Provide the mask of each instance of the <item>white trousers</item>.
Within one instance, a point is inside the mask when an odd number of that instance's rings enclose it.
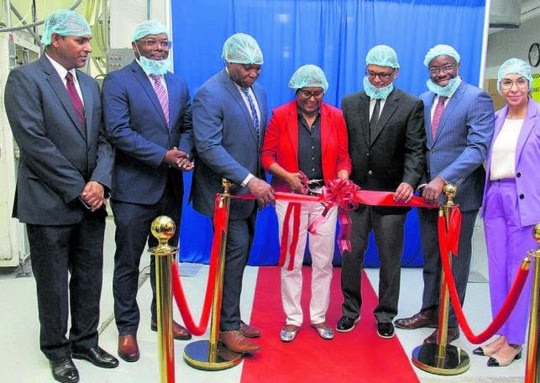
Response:
[[[326,220],[317,228],[317,235],[309,235],[309,248],[312,259],[312,269],[310,315],[311,324],[317,324],[325,322],[325,316],[329,305],[330,287],[333,270],[332,263],[334,252],[336,225],[338,208],[334,207],[328,212]],[[287,270],[290,260],[290,254],[287,253],[284,265],[281,270],[281,289],[283,310],[286,316],[286,324],[301,326],[303,319],[303,314],[301,306],[302,280],[302,267],[308,234],[308,225],[323,214],[324,208],[323,204],[308,203],[302,205],[301,209],[298,241],[295,254],[293,271]],[[281,242],[284,221],[288,203],[276,201],[276,210],[279,226],[279,237]],[[291,214],[289,223],[288,248],[292,240],[293,230],[293,214]]]

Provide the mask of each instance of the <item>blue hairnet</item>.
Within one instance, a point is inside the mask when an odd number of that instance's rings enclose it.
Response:
[[[160,22],[154,19],[152,20],[146,20],[138,24],[133,33],[131,41],[134,42],[138,40],[147,35],[154,35],[165,34],[169,35],[168,28]]]
[[[41,40],[42,44],[46,46],[51,44],[51,37],[53,33],[59,34],[61,36],[90,36],[92,35],[90,27],[87,21],[78,13],[71,10],[62,9],[54,12],[45,19],[43,34]]]
[[[400,67],[398,61],[396,52],[390,46],[384,45],[377,45],[369,50],[366,56],[366,65],[375,65],[394,68],[395,69]]]
[[[262,65],[264,61],[262,52],[256,40],[250,35],[242,33],[236,33],[227,39],[224,44],[222,53],[222,57],[227,63],[255,64]]]
[[[324,73],[321,68],[315,65],[308,64],[300,67],[294,73],[291,78],[289,82],[288,87],[295,90],[307,87],[321,87],[325,93],[329,85],[326,78]]]
[[[435,58],[439,56],[444,55],[452,57],[459,65],[460,61],[460,55],[452,46],[443,44],[439,44],[430,49],[427,53],[424,59],[424,64],[427,68],[430,62]]]
[[[524,61],[520,59],[516,58],[512,58],[504,62],[499,69],[498,74],[497,88],[499,93],[501,94],[501,90],[500,85],[502,80],[506,75],[511,74],[516,74],[521,75],[528,80],[529,90],[533,89],[532,88],[532,82],[531,67]]]

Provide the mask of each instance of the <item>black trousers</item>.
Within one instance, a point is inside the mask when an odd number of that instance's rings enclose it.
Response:
[[[179,237],[182,206],[182,199],[170,192],[167,187],[162,197],[156,204],[148,205],[129,203],[113,200],[112,207],[116,228],[115,239],[116,243],[115,262],[113,282],[114,309],[116,324],[120,335],[133,335],[137,333],[140,320],[140,313],[136,298],[138,289],[139,270],[141,257],[147,242],[149,247],[157,246],[157,241],[150,231],[152,220],[161,215],[166,215],[176,223],[176,233],[169,241],[170,246],[177,246]],[[150,275],[152,291],[151,314],[153,320],[157,319],[155,288],[155,261],[153,255],[150,260]]]
[[[240,301],[244,271],[248,261],[255,232],[255,227],[257,212],[256,204],[251,214],[246,219],[229,219],[226,252],[221,312],[220,323],[220,331],[226,331],[239,330],[241,321],[240,306]]]
[[[40,348],[48,359],[53,360],[70,355],[72,349],[86,349],[98,344],[99,307],[102,285],[103,251],[105,216],[103,212],[92,213],[88,210],[80,223],[68,225],[51,226],[27,224],[27,230],[30,247],[32,268],[36,282],[40,329]],[[71,324],[67,338],[69,313],[71,317]]]
[[[380,262],[379,287],[379,304],[373,312],[378,322],[391,322],[397,313],[400,285],[401,258],[403,249],[404,227],[406,212],[399,214],[381,214],[370,206],[362,206],[351,212],[352,227],[351,238],[352,252],[345,252],[343,255],[341,277],[341,284],[344,301],[342,305],[342,311],[344,316],[355,319],[359,317],[362,302],[361,291],[361,273],[365,254],[368,244],[370,231],[374,232]]]

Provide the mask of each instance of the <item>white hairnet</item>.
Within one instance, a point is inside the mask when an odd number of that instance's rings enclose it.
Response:
[[[51,44],[51,37],[54,32],[62,36],[81,36],[92,35],[90,27],[87,21],[78,13],[74,11],[65,9],[61,9],[54,12],[45,19],[43,34],[41,40],[42,44],[46,46]]]

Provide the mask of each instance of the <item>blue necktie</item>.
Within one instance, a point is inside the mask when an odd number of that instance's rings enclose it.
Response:
[[[244,93],[246,96],[251,112],[254,127],[257,133],[259,133],[259,120],[254,102],[249,92],[249,88],[241,88]]]

